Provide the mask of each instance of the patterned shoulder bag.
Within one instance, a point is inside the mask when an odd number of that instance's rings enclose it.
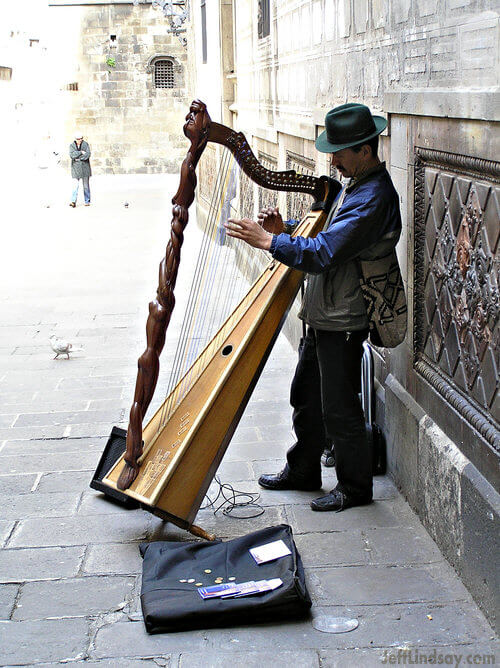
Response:
[[[402,278],[395,248],[390,253],[381,258],[370,260],[358,259],[360,278],[360,284],[368,315],[370,331],[370,340],[375,346],[393,348],[397,346],[404,340],[407,328],[407,305]]]

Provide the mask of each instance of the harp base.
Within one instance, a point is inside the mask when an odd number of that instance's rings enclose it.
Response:
[[[184,520],[175,516],[169,514],[157,508],[139,502],[125,493],[109,486],[102,482],[104,478],[110,470],[122,456],[126,449],[126,431],[118,427],[114,426],[93,477],[90,483],[91,488],[101,492],[111,500],[118,503],[127,509],[134,509],[141,508],[159,517],[163,520],[174,524],[196,536],[209,541],[214,541],[216,536],[207,532],[202,528],[196,525],[190,524]]]
[[[118,427],[114,426],[93,477],[90,483],[91,488],[101,492],[129,509],[136,509],[140,507],[140,503],[136,500],[118,490],[112,488],[102,482],[108,472],[125,451],[126,447],[126,431]]]

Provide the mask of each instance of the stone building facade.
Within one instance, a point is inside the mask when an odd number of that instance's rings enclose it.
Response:
[[[362,102],[390,119],[379,148],[402,200],[403,234],[397,249],[410,306],[406,341],[394,350],[375,350],[377,378],[377,419],[386,434],[390,471],[429,531],[493,623],[497,623],[500,590],[495,560],[500,548],[500,477],[499,314],[499,228],[500,167],[498,38],[500,3],[496,0],[223,0],[192,3],[192,40],[196,55],[195,91],[208,105],[212,118],[244,132],[261,161],[275,169],[292,168],[317,175],[331,173],[329,156],[315,152],[314,139],[322,130],[326,110],[348,101]],[[200,214],[204,212],[203,180],[209,181],[219,154],[215,148],[201,167]],[[272,197],[289,217],[305,206],[303,200],[283,194]],[[301,330],[292,314],[286,332],[296,342]],[[263,199],[255,188],[248,208],[256,212]]]
[[[185,139],[182,134],[183,117],[189,101],[188,88],[187,49],[176,36],[168,32],[168,23],[161,13],[153,10],[150,2],[134,3],[122,0],[88,0],[84,2],[69,0],[50,0],[49,5],[50,28],[52,32],[51,51],[55,72],[59,73],[54,84],[59,91],[58,105],[60,122],[64,129],[64,141],[71,142],[77,127],[88,139],[93,150],[92,165],[95,173],[147,173],[177,171],[185,150]]]

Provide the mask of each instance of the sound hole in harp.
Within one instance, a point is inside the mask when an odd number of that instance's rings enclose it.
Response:
[[[222,356],[226,357],[230,355],[231,354],[233,350],[233,346],[231,344],[227,344],[229,345],[224,346],[221,352]]]

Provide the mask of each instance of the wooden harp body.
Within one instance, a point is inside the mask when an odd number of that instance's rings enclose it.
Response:
[[[160,272],[160,283],[156,301],[151,303],[147,327],[148,348],[140,359],[134,401],[131,412],[125,452],[120,454],[102,477],[102,490],[116,497],[120,495],[137,501],[146,509],[197,535],[212,538],[193,523],[201,503],[226,450],[302,281],[303,274],[275,261],[271,261],[187,372],[146,425],[142,428],[142,420],[153,394],[158,374],[158,361],[173,306],[173,295],[168,295],[162,280],[173,290],[177,269],[162,273],[178,237],[187,223],[187,210],[194,198],[196,164],[207,141],[213,141],[229,148],[246,174],[260,185],[276,190],[292,190],[307,193],[314,198],[313,208],[301,222],[295,234],[314,237],[323,227],[330,207],[340,187],[338,182],[322,177],[303,176],[290,172],[271,172],[258,163],[243,135],[210,120],[204,104],[197,101],[192,103],[184,130],[191,142],[191,148],[181,170],[181,183],[173,202],[172,234]],[[188,376],[197,379],[184,391],[180,391]],[[165,403],[170,405],[168,420],[164,421]],[[193,136],[193,125],[200,131]]]

